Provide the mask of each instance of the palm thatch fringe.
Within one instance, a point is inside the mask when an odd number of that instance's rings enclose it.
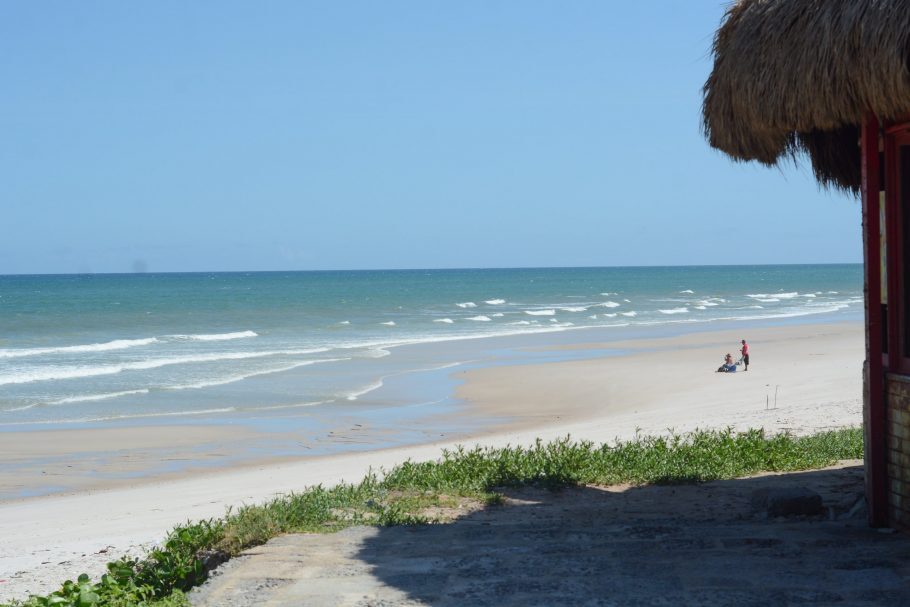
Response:
[[[857,144],[860,123],[869,110],[887,121],[910,112],[910,0],[739,0],[729,7],[713,42],[714,68],[704,87],[703,126],[709,143],[738,160],[754,160],[771,165],[804,152],[810,156],[816,177],[825,185],[857,191],[860,185],[860,156]]]

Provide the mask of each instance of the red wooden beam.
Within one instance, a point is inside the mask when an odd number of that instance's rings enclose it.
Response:
[[[888,360],[884,370],[894,372],[903,371],[903,342],[900,331],[902,324],[901,316],[902,280],[900,273],[902,269],[901,257],[902,253],[901,247],[902,237],[900,210],[900,177],[898,135],[906,130],[902,125],[890,125],[884,137],[884,184],[879,184],[880,188],[885,190],[885,206],[886,276],[888,299],[887,312]]]
[[[866,492],[870,526],[879,527],[888,525],[887,437],[882,334],[881,291],[881,233],[879,199],[881,185],[879,181],[880,161],[879,150],[880,132],[878,118],[870,112],[863,125],[861,138],[863,235],[865,270],[864,275],[866,302],[866,348],[868,400],[864,413],[864,425]],[[889,340],[889,349],[898,347],[894,340]],[[889,297],[893,299],[896,293],[889,290]]]

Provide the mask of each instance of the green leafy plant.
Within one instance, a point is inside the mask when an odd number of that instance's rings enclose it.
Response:
[[[183,592],[203,582],[207,576],[206,555],[215,554],[227,558],[285,532],[331,532],[356,524],[413,525],[443,522],[440,511],[456,511],[469,502],[479,507],[500,505],[503,497],[496,488],[534,486],[552,489],[581,484],[650,483],[691,483],[739,477],[763,471],[796,471],[823,467],[845,459],[858,459],[863,457],[862,429],[850,428],[800,438],[785,434],[768,437],[762,429],[737,433],[731,429],[648,437],[602,445],[565,438],[547,443],[538,440],[532,447],[462,448],[444,451],[439,461],[404,462],[381,475],[370,473],[361,482],[330,487],[316,486],[299,493],[285,495],[265,504],[231,509],[223,519],[211,519],[179,526],[172,530],[161,547],[152,550],[142,559],[123,559],[107,564],[108,572],[95,583],[86,575],[64,583],[60,590],[44,597],[32,596],[19,607],[185,607],[189,604]]]

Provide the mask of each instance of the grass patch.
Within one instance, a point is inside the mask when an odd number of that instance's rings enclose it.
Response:
[[[820,468],[844,459],[857,459],[863,456],[862,429],[852,428],[802,437],[783,435],[767,437],[761,429],[738,433],[728,429],[662,437],[641,437],[607,446],[564,439],[522,447],[456,449],[444,452],[438,461],[403,463],[380,475],[370,474],[357,484],[343,484],[329,488],[318,486],[262,504],[231,509],[223,518],[185,524],[172,530],[163,546],[148,553],[144,559],[123,559],[108,564],[108,573],[96,582],[83,575],[75,582],[67,581],[60,590],[45,597],[34,596],[13,606],[42,607],[183,607],[189,604],[182,593],[205,580],[214,562],[218,562],[285,532],[332,532],[354,525],[409,525],[445,522],[465,512],[502,503],[497,487],[539,486],[552,489],[585,484],[689,483],[734,478],[765,471],[795,471]]]

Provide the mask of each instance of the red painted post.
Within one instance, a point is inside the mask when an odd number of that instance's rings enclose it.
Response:
[[[887,311],[888,357],[885,372],[903,371],[903,360],[903,342],[901,338],[902,278],[901,245],[902,241],[900,209],[900,189],[899,146],[897,140],[902,131],[901,125],[892,125],[884,131],[884,184],[879,184],[885,191],[885,204],[886,276],[888,299]]]
[[[879,180],[880,160],[879,151],[880,131],[877,117],[870,113],[863,124],[861,137],[863,237],[865,266],[864,270],[866,305],[866,376],[868,399],[864,413],[865,471],[866,492],[870,526],[879,527],[888,525],[887,465],[886,461],[887,447],[886,408],[884,389],[884,375],[882,339],[881,296],[881,234],[879,200],[880,185]]]

